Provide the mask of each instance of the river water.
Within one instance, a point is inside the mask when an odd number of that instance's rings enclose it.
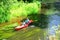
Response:
[[[58,11],[54,11],[53,14],[49,15],[48,16],[49,21],[47,31],[48,29],[47,33],[48,37],[50,35],[55,35],[56,37],[56,32],[59,28],[60,22],[60,12]]]

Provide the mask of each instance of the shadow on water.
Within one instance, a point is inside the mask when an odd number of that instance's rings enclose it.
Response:
[[[32,24],[43,29],[43,28],[47,28],[48,26],[47,27],[48,23],[48,19],[47,15],[41,14],[31,14],[27,16],[29,17],[28,18],[33,20],[34,22]]]
[[[43,14],[30,14],[28,17],[28,18],[33,20],[34,22],[31,24],[35,25],[35,26],[40,28],[41,29],[40,32],[40,39],[43,40],[44,40],[45,35],[43,34],[46,33],[46,30],[45,30],[48,26],[48,16]]]

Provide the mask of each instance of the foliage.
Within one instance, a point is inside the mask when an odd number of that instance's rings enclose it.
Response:
[[[21,2],[16,4],[15,2],[10,8],[11,16],[10,15],[11,19],[13,16],[13,18],[19,16],[28,17],[26,16],[30,14],[34,13],[32,14],[38,13],[39,5],[40,2],[27,3]],[[33,5],[34,5],[34,6],[33,7]],[[41,5],[40,4],[40,6],[41,6]]]
[[[0,3],[0,23],[7,22],[9,18],[8,19],[9,15],[9,5],[5,3],[8,3],[7,0],[5,1],[2,0]],[[7,7],[7,5],[8,5],[8,6]]]
[[[27,15],[34,13],[37,13],[39,8],[38,5],[39,7],[40,2],[36,1],[38,2],[26,3],[22,2],[24,1],[20,2],[22,1],[18,2],[17,0],[0,0],[0,23],[2,23],[10,21],[10,19],[15,18],[18,16],[22,16],[27,17]],[[34,5],[34,6],[33,7],[33,5]]]

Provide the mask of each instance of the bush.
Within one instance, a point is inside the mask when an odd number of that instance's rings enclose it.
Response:
[[[21,3],[22,2],[15,4],[12,5],[10,10],[11,14],[10,18],[11,16],[11,18],[14,17],[12,18],[19,16],[27,17],[28,15],[34,13],[32,14],[38,13],[38,9],[39,9],[38,3],[33,2],[35,3],[27,3],[27,4],[23,2]],[[33,7],[33,5],[34,5],[34,6]]]
[[[17,18],[17,16],[21,17],[19,16],[25,17],[29,16],[27,15],[34,13],[32,14],[38,13],[39,5],[40,2],[27,3],[21,2],[17,2],[17,0],[7,0],[9,1],[5,0],[5,1],[2,0],[0,4],[0,23],[8,22],[9,21],[14,18]]]
[[[9,12],[9,6],[7,0],[3,1],[5,0],[1,0],[0,5],[0,23],[8,22],[9,17],[10,13]]]

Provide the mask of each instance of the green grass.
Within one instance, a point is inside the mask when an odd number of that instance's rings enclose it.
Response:
[[[18,25],[19,24],[16,23],[12,24],[3,26],[5,27],[0,27],[0,39],[8,38],[9,37],[15,34],[16,33],[12,31],[14,31],[14,27]]]
[[[13,39],[16,40],[34,40],[32,39],[36,40],[41,39],[39,38],[44,36],[44,33],[42,31],[43,30],[38,27],[33,27],[35,28],[28,27],[26,33],[23,29],[19,31],[14,31],[15,24],[16,25],[18,24],[16,23],[13,24],[7,25],[3,27],[1,27],[0,32],[0,39],[3,40],[1,39],[13,40]],[[40,33],[42,32],[43,34]],[[9,30],[9,28],[10,28],[10,29]],[[13,28],[13,29],[12,30],[12,28]],[[42,35],[42,36],[41,37],[41,35]],[[16,39],[16,37],[17,37],[17,38]],[[37,39],[34,39],[35,38]]]
[[[11,37],[7,40],[38,40],[40,37],[40,30],[41,32],[40,28],[36,27],[35,28],[31,28],[27,29],[27,31],[26,32],[22,31],[22,30],[17,32],[14,36]]]

